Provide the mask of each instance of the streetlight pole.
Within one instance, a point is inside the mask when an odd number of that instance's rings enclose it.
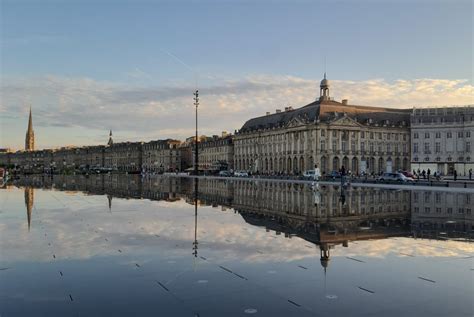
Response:
[[[197,89],[194,93],[194,97],[195,115],[195,160],[195,166],[194,168],[196,177],[198,174],[198,113],[199,97],[199,93]]]

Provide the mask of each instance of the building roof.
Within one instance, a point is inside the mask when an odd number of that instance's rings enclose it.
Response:
[[[294,109],[289,108],[288,110],[250,119],[243,125],[239,132],[246,132],[254,130],[283,127],[293,119],[297,119],[305,123],[319,122],[329,122],[343,114],[363,124],[377,124],[382,125],[386,124],[395,125],[409,125],[410,119],[411,109],[398,109],[366,106],[350,105],[332,100],[318,100],[300,108]]]

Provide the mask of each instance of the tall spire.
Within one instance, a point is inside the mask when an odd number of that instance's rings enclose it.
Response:
[[[110,130],[109,134],[109,138],[108,145],[111,146],[113,145],[112,132],[112,130]]]
[[[25,142],[25,150],[28,151],[34,151],[34,133],[32,119],[32,112],[31,107],[30,105],[29,117],[28,128],[26,133]]]

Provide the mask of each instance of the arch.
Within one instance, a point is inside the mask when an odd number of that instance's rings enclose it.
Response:
[[[346,168],[344,169],[349,170],[350,168],[349,164],[349,160],[347,156],[344,156],[342,160],[342,165]]]
[[[300,172],[303,172],[305,169],[304,159],[301,155],[300,160]]]
[[[288,158],[287,161],[287,168],[286,172],[289,173],[292,169],[292,162],[291,158]]]
[[[394,168],[393,167],[393,162],[392,158],[388,157],[390,158],[387,158],[386,163],[386,171],[388,172],[392,172]]]
[[[315,164],[314,158],[311,155],[309,158],[308,164],[310,165],[306,168],[309,170],[314,168]]]
[[[320,160],[320,169],[321,173],[326,173],[327,169],[327,158],[324,156],[322,156]]]
[[[283,172],[284,170],[284,165],[283,160],[281,157],[279,160],[278,166],[278,170],[279,172]]]
[[[370,169],[369,169],[371,173],[376,173],[377,170],[375,164],[375,159],[376,158],[372,157],[370,159]]]
[[[274,164],[273,163],[273,159],[270,158],[269,162],[270,166],[269,167],[269,171],[273,171]]]
[[[397,171],[401,169],[401,162],[400,158],[397,157],[395,160],[395,171]]]
[[[265,162],[264,169],[264,171],[268,171],[269,163],[268,164],[268,160],[266,157],[264,161]]]
[[[377,172],[380,173],[384,171],[384,161],[382,157],[380,157],[378,161],[378,168]]]
[[[351,170],[353,174],[359,174],[359,166],[357,157],[353,157],[352,159],[351,166]]]
[[[297,157],[294,157],[293,160],[293,172],[296,174],[298,171],[298,161]]]
[[[403,170],[406,170],[404,171],[408,170],[408,160],[409,159],[405,158],[403,160]]]
[[[336,155],[333,159],[333,163],[332,161],[333,165],[332,166],[333,170],[338,171],[339,169],[340,161],[339,163],[339,159]]]

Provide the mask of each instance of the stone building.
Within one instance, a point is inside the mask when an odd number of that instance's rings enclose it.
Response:
[[[121,143],[114,143],[104,149],[104,167],[119,171],[133,173],[137,173],[141,171],[142,163],[142,150],[143,142],[123,142]]]
[[[274,113],[248,120],[236,134],[234,138],[234,169],[270,174],[274,173],[299,174],[306,170],[312,169],[317,163],[324,174],[343,167],[356,173],[375,173],[410,168],[410,110],[350,105],[348,100],[336,101],[329,97],[330,83],[325,77],[320,83],[320,96],[316,101],[297,109],[286,107],[284,111],[278,110]]]
[[[474,108],[471,106],[463,107],[451,107],[435,108],[413,109],[411,117],[411,137],[412,141],[411,154],[412,159],[411,164],[412,169],[417,170],[431,170],[432,174],[436,171],[440,172],[444,175],[452,175],[455,169],[458,175],[467,175],[470,168],[474,169],[474,151],[473,147],[474,135]]]
[[[200,170],[218,170],[225,169],[227,170],[234,169],[234,147],[232,135],[223,132],[221,137],[216,135],[206,138],[202,138],[198,144],[198,164]],[[193,163],[194,161],[194,150],[193,152]]]
[[[181,170],[181,152],[179,148],[182,143],[178,140],[167,139],[165,140],[161,140],[151,141],[143,144],[143,169],[148,172],[167,172],[172,171]]]

